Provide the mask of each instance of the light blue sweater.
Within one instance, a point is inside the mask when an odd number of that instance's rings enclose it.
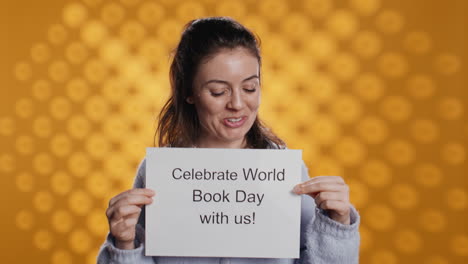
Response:
[[[299,259],[280,259],[236,258],[216,258],[184,257],[152,257],[144,255],[144,243],[145,239],[144,222],[145,217],[143,209],[136,227],[136,248],[132,250],[122,250],[115,247],[113,237],[109,234],[106,240],[100,249],[97,260],[98,264],[110,263],[121,264],[133,263],[162,264],[181,264],[185,263],[196,264],[220,263],[241,264],[278,263],[276,264],[297,263],[308,263],[321,264],[330,263],[337,264],[341,263],[346,264],[353,264],[359,262],[359,246],[360,238],[358,229],[360,220],[358,212],[352,207],[351,214],[351,225],[344,225],[329,218],[323,210],[317,208],[313,199],[307,195],[302,195],[301,214],[301,231],[300,246],[301,250]],[[145,179],[146,165],[145,160],[140,165],[138,169],[133,188],[145,188]],[[307,168],[303,164],[302,171],[303,182],[309,178]]]

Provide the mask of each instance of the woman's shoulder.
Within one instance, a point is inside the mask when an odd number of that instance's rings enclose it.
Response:
[[[286,145],[281,145],[276,143],[272,141],[269,141],[267,147],[267,149],[287,149]]]
[[[140,162],[137,168],[137,174],[144,174],[146,171],[146,157],[144,157]]]
[[[146,175],[146,158],[143,158],[143,159],[138,166],[135,178],[133,187],[136,188],[145,188],[146,184],[145,179],[146,181],[145,173]]]

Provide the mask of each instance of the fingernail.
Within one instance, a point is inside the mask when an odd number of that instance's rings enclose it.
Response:
[[[302,187],[301,184],[296,185],[293,189],[293,192],[297,194],[301,194]]]

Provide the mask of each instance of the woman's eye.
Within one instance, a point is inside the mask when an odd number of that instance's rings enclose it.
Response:
[[[244,90],[247,92],[252,93],[256,91],[256,85],[252,85],[244,87]]]
[[[225,90],[221,90],[223,91],[212,91],[210,92],[212,96],[217,97],[223,95],[225,92]]]

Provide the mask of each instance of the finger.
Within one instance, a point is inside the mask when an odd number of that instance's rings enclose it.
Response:
[[[121,218],[117,220],[113,220],[110,225],[111,230],[116,233],[121,233],[128,229],[133,229],[133,231],[135,227],[138,222],[138,215],[140,214],[133,214],[130,216],[125,218]]]
[[[112,198],[109,202],[109,207],[113,205],[118,201],[124,197],[130,195],[142,195],[146,196],[151,197],[155,195],[155,193],[153,190],[145,188],[134,188],[121,193]]]
[[[134,228],[138,222],[138,218],[139,214],[135,214],[125,219],[124,221],[127,226],[130,227]]]
[[[349,191],[349,187],[345,184],[336,183],[332,182],[318,182],[310,184],[302,185],[301,184],[297,190],[300,194],[304,194],[315,195],[316,193],[323,192],[342,192],[348,195]]]
[[[331,183],[335,183],[345,185],[345,183],[342,177],[338,176],[318,176],[311,178],[308,180],[296,185],[293,190],[296,194],[302,194],[301,190],[302,188],[303,187],[308,185],[320,183],[324,183],[328,182]]]
[[[146,196],[151,197],[155,195],[155,193],[153,190],[144,188],[134,188],[121,193],[112,198],[109,202],[109,207],[111,206],[124,197],[130,195],[142,195]]]
[[[130,205],[134,205],[140,207],[144,205],[151,204],[153,201],[153,199],[149,197],[141,195],[132,195],[128,194],[124,196],[123,196],[118,200],[114,202],[114,204],[109,207],[108,210],[109,212],[107,213],[108,217],[112,215],[113,211],[117,208],[124,206]]]
[[[140,209],[144,205],[151,204],[153,201],[153,199],[146,196],[136,195],[126,195],[128,196],[124,196],[107,209],[106,214],[106,215],[110,220],[112,218],[115,211],[118,210],[122,210],[123,207],[127,208],[127,206],[134,206]],[[122,215],[126,215],[124,211]],[[133,213],[135,212],[131,212],[129,213]]]
[[[120,221],[116,224],[112,226],[111,232],[115,239],[124,242],[133,241],[135,237],[135,226],[129,226],[124,220]]]
[[[139,212],[132,214],[128,215],[127,218],[132,218],[138,220],[141,212],[141,209],[140,212]]]
[[[133,205],[126,205],[128,206],[112,207],[110,209],[107,213],[107,217],[112,221],[121,220],[119,219],[125,218],[137,213],[139,214],[141,212],[141,208],[137,206]]]
[[[349,204],[350,203],[339,200],[326,200],[317,205],[317,207],[318,207],[325,210],[330,210],[334,211],[339,214],[342,215],[349,211]]]
[[[151,189],[145,188],[134,188],[128,191],[130,192],[128,193],[133,194],[139,194],[149,196],[153,196],[155,195],[155,191]]]
[[[115,202],[113,206],[111,207],[116,207],[128,205],[138,205],[138,206],[142,205],[151,204],[153,201],[153,199],[147,196],[141,195],[129,195],[131,194],[122,197],[122,198]]]
[[[321,192],[317,194],[316,194],[314,198],[315,199],[315,203],[318,205],[327,200],[335,200],[339,201],[348,202],[348,197],[345,193],[339,192]]]
[[[319,182],[331,182],[342,183],[344,184],[345,182],[343,178],[339,176],[315,176],[304,182],[302,183],[305,184]]]

